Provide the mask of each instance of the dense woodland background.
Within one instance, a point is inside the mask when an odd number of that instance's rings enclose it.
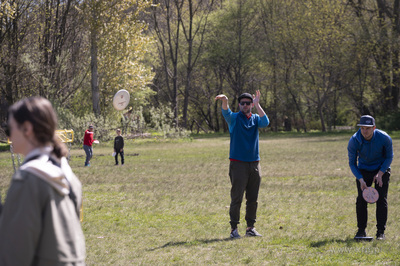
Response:
[[[185,0],[7,0],[0,0],[0,120],[5,122],[8,106],[25,96],[40,95],[49,99],[57,109],[61,127],[81,131],[90,123],[95,123],[99,134],[105,137],[111,129],[122,126],[126,134],[154,130],[170,133],[186,131],[219,132],[227,129],[220,112],[220,104],[214,101],[216,94],[227,94],[232,109],[237,110],[237,97],[242,93],[260,90],[262,94],[261,102],[271,121],[270,130],[324,131],[355,125],[361,114],[374,115],[380,128],[395,130],[400,128],[399,96],[400,76],[400,0]],[[120,89],[127,89],[131,95],[130,105],[124,115],[112,108],[112,97]]]

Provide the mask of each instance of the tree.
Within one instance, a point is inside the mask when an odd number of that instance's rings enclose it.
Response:
[[[8,1],[15,10],[13,17],[7,20],[1,20],[5,23],[1,29],[6,29],[4,37],[3,48],[7,47],[8,51],[1,54],[2,65],[4,69],[3,74],[9,78],[5,78],[5,94],[9,104],[24,96],[39,95],[47,98],[56,104],[64,104],[74,94],[85,75],[80,70],[85,68],[80,57],[80,49],[84,43],[79,26],[80,22],[78,13],[73,7],[77,2],[72,0],[64,1],[26,1]]]
[[[179,1],[175,0],[165,0],[156,2],[157,6],[153,7],[153,30],[154,30],[158,40],[157,45],[159,56],[161,60],[165,79],[164,84],[167,89],[167,94],[172,106],[174,115],[175,127],[179,127],[178,108],[178,55],[180,46],[181,20],[178,12],[182,7],[184,0]],[[172,80],[172,84],[170,84],[170,79]]]
[[[33,43],[37,42],[37,48],[31,50],[29,56],[26,56],[24,61],[30,65],[29,69],[32,77],[37,83],[38,94],[60,104],[65,104],[68,100],[76,91],[86,77],[85,64],[81,64],[81,56],[85,56],[85,54],[80,54],[80,48],[85,47],[85,43],[82,39],[82,34],[84,34],[84,30],[81,25],[83,21],[75,7],[80,3],[76,0],[67,0],[63,1],[53,0],[46,0],[34,6],[35,12],[29,15],[35,19],[33,25],[38,30],[33,35],[29,36],[29,40]]]
[[[362,30],[363,41],[368,43],[371,49],[381,81],[381,85],[374,89],[378,91],[381,95],[382,102],[380,103],[382,112],[395,111],[398,109],[400,86],[400,43],[400,0],[389,1],[382,0],[370,1],[360,0],[358,1],[348,0],[348,4],[353,8],[354,13],[358,19],[359,24]]]
[[[18,74],[23,71],[23,67],[20,63],[21,57],[21,52],[24,48],[24,42],[30,22],[27,13],[33,1],[20,1],[7,1],[0,3],[0,60],[1,72],[0,86],[2,94],[5,98],[7,105],[11,105],[19,95],[18,84]],[[2,117],[5,117],[5,113],[2,109]]]
[[[303,96],[312,107],[309,111],[316,110],[315,115],[319,117],[322,131],[326,131],[326,116],[336,112],[334,105],[336,92],[342,90],[346,82],[341,79],[345,76],[348,71],[343,63],[345,58],[346,47],[349,47],[346,34],[346,21],[342,19],[347,16],[345,6],[339,1],[335,2],[329,1],[310,2],[304,3],[293,2],[296,8],[296,24],[292,24],[289,28],[291,38],[293,38],[295,46],[290,47],[296,60],[301,68],[301,72],[298,72],[299,84]]]
[[[207,60],[213,68],[217,69],[222,72],[224,79],[229,85],[229,94],[232,100],[231,107],[236,109],[236,102],[239,95],[244,92],[255,88],[258,81],[259,60],[260,44],[256,39],[259,31],[258,16],[257,10],[252,1],[236,0],[238,1],[228,2],[226,6],[213,13],[212,25],[207,48],[209,51]]]
[[[183,8],[179,17],[181,21],[183,34],[185,38],[187,51],[186,62],[184,62],[186,69],[186,74],[184,95],[183,114],[183,126],[185,129],[188,125],[188,111],[190,92],[192,88],[192,73],[195,68],[196,64],[203,49],[204,36],[207,28],[208,17],[213,8],[213,0],[197,0],[199,1],[188,0],[186,6],[183,6]],[[182,12],[186,10],[188,12]]]
[[[84,13],[91,15],[87,16],[87,22],[89,26],[91,39],[91,71],[92,75],[91,82],[92,91],[93,111],[96,115],[100,115],[100,110],[104,110],[110,104],[112,97],[116,90],[121,89],[126,89],[135,96],[133,98],[142,99],[151,92],[147,86],[151,81],[154,76],[150,67],[143,63],[148,47],[152,41],[149,37],[145,36],[144,32],[147,28],[147,24],[140,19],[141,13],[146,11],[151,5],[150,1],[123,0],[109,1],[88,0],[83,7]]]
[[[103,17],[102,6],[102,1],[91,0],[89,3],[90,12],[88,17],[92,19],[89,20],[90,28],[90,56],[91,60],[90,64],[91,74],[91,88],[92,102],[93,112],[96,116],[100,116],[100,96],[99,83],[98,60],[98,41],[100,37],[99,35],[101,24],[100,17]]]

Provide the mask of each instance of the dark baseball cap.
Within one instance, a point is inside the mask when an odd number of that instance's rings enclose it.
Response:
[[[361,116],[359,124],[357,124],[357,126],[374,127],[375,125],[375,120],[372,116],[368,115],[365,115]]]
[[[238,98],[239,103],[241,100],[241,99],[246,98],[251,100],[251,102],[253,102],[253,98],[251,94],[247,93],[245,93],[241,94]]]

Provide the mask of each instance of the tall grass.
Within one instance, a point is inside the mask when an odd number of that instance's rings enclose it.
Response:
[[[332,264],[337,265],[360,264],[380,264],[395,265],[400,263],[400,230],[398,222],[400,217],[399,176],[400,167],[398,158],[400,139],[394,139],[395,158],[392,165],[392,173],[389,190],[389,215],[385,241],[359,242],[352,241],[356,230],[355,200],[357,191],[354,178],[348,166],[347,155],[347,143],[351,133],[347,134],[311,135],[296,135],[284,136],[269,134],[262,135],[260,141],[262,179],[256,228],[264,236],[260,238],[243,238],[236,240],[229,240],[230,228],[228,210],[230,202],[229,194],[230,188],[228,173],[229,136],[224,135],[216,137],[196,138],[190,141],[160,142],[137,141],[127,140],[125,149],[126,157],[124,166],[114,166],[111,143],[103,143],[95,147],[91,167],[84,167],[84,151],[78,148],[72,150],[71,166],[84,185],[84,219],[82,224],[86,239],[88,265],[168,265],[205,264],[234,265]],[[12,172],[10,154],[2,152],[0,156],[1,176],[0,184],[3,198]],[[374,236],[376,232],[375,205],[370,204],[367,234]],[[243,203],[239,232],[243,235],[245,227]]]

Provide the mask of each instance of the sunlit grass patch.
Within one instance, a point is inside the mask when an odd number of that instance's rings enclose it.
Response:
[[[124,166],[114,166],[111,143],[104,143],[94,147],[94,156],[91,167],[84,167],[84,151],[76,146],[71,151],[71,166],[84,185],[84,218],[82,224],[86,239],[88,265],[203,265],[207,264],[230,265],[272,265],[299,264],[303,265],[326,264],[332,265],[371,264],[381,264],[394,265],[400,263],[400,241],[399,236],[400,202],[399,161],[396,157],[392,165],[392,173],[389,191],[389,219],[387,225],[386,241],[356,242],[352,239],[356,231],[355,203],[357,190],[347,162],[347,143],[351,134],[331,134],[285,135],[267,134],[260,136],[260,148],[262,175],[256,228],[264,236],[260,238],[243,237],[239,240],[229,240],[229,222],[230,186],[228,172],[229,135],[198,137],[185,141],[128,141],[125,150],[126,157]],[[0,186],[3,198],[13,171],[10,153],[0,153],[0,164],[2,168]],[[368,235],[375,236],[375,205],[369,204]],[[245,232],[245,203],[242,204],[239,233],[243,236]],[[395,157],[399,152],[400,139],[394,139]]]

